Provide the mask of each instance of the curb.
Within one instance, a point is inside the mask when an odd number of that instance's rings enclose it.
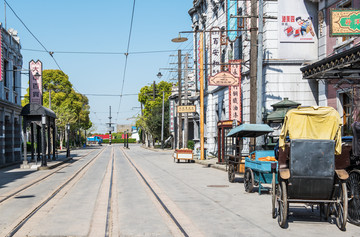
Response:
[[[225,171],[227,171],[225,166],[223,165],[213,164],[207,163],[203,161],[195,159],[194,158],[195,162],[196,163],[202,165],[205,167],[213,168],[227,172]]]

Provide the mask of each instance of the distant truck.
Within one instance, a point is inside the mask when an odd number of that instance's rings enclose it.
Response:
[[[87,140],[89,144],[94,144],[98,143],[100,146],[103,141],[103,139],[99,136],[91,136],[93,137],[88,137]]]

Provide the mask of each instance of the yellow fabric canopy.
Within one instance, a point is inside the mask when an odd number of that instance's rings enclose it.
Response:
[[[341,154],[341,125],[342,127],[341,119],[339,114],[334,108],[330,107],[300,107],[288,111],[285,117],[284,122],[280,136],[279,141],[279,147],[284,150],[285,146],[285,139],[287,135],[291,139],[326,139],[335,140],[335,154],[337,155]]]

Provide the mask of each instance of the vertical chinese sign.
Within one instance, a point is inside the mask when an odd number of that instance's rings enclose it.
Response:
[[[229,70],[232,75],[238,78],[239,78],[239,84],[236,86],[229,86],[229,120],[236,120],[240,122],[241,124],[241,106],[242,108],[241,101],[241,60],[229,60]]]
[[[233,42],[236,40],[237,36],[238,23],[237,18],[230,17],[232,16],[236,16],[237,14],[238,9],[238,5],[237,1],[229,0],[227,0],[227,34],[229,41]]]
[[[35,62],[36,61],[31,60],[29,64],[30,73],[29,76],[29,87],[30,99],[30,103],[34,103],[42,105],[43,104],[42,95],[43,91],[42,90],[42,64],[39,60]]]
[[[210,31],[210,76],[213,76],[220,72],[221,68],[220,66],[221,56],[221,42],[220,28],[216,27],[212,27]]]
[[[3,81],[3,71],[2,73],[3,67],[2,52],[2,30],[0,26],[0,55],[1,63],[0,67],[1,65],[0,72],[0,81]]]
[[[170,100],[170,132],[174,132],[174,117],[175,111],[174,100]]]

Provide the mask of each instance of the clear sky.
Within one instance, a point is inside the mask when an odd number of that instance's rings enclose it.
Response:
[[[45,47],[49,51],[54,51],[54,57],[77,91],[88,96],[90,105],[90,116],[97,132],[106,132],[106,124],[109,120],[109,105],[112,110],[112,122],[119,124],[129,124],[134,123],[132,117],[140,113],[140,104],[137,100],[137,94],[143,86],[159,80],[156,76],[160,68],[174,68],[178,58],[170,55],[177,55],[176,49],[192,50],[192,34],[181,34],[190,40],[184,43],[172,43],[171,39],[177,37],[179,31],[191,31],[191,21],[187,11],[192,7],[193,0],[136,0],[132,32],[129,48],[129,54],[122,99],[120,105],[120,97],[94,96],[89,94],[120,95],[124,77],[125,54],[127,50],[133,4],[134,0],[105,0],[101,1],[89,0],[39,0],[35,1],[23,0],[6,0],[18,16]],[[22,48],[23,62],[23,68],[28,69],[28,64],[31,59],[43,61],[43,69],[58,69],[58,67],[50,56],[26,29],[7,5],[6,10],[6,21],[7,29],[12,28],[18,31]],[[177,75],[166,70],[162,70],[163,77],[160,79],[168,81]],[[24,95],[28,86],[28,75],[22,75],[22,95]],[[4,0],[2,6],[1,21],[4,28],[5,20],[5,13]],[[118,53],[112,54],[65,53],[66,52],[95,52]],[[162,51],[175,51],[173,52],[141,53],[137,52]]]

